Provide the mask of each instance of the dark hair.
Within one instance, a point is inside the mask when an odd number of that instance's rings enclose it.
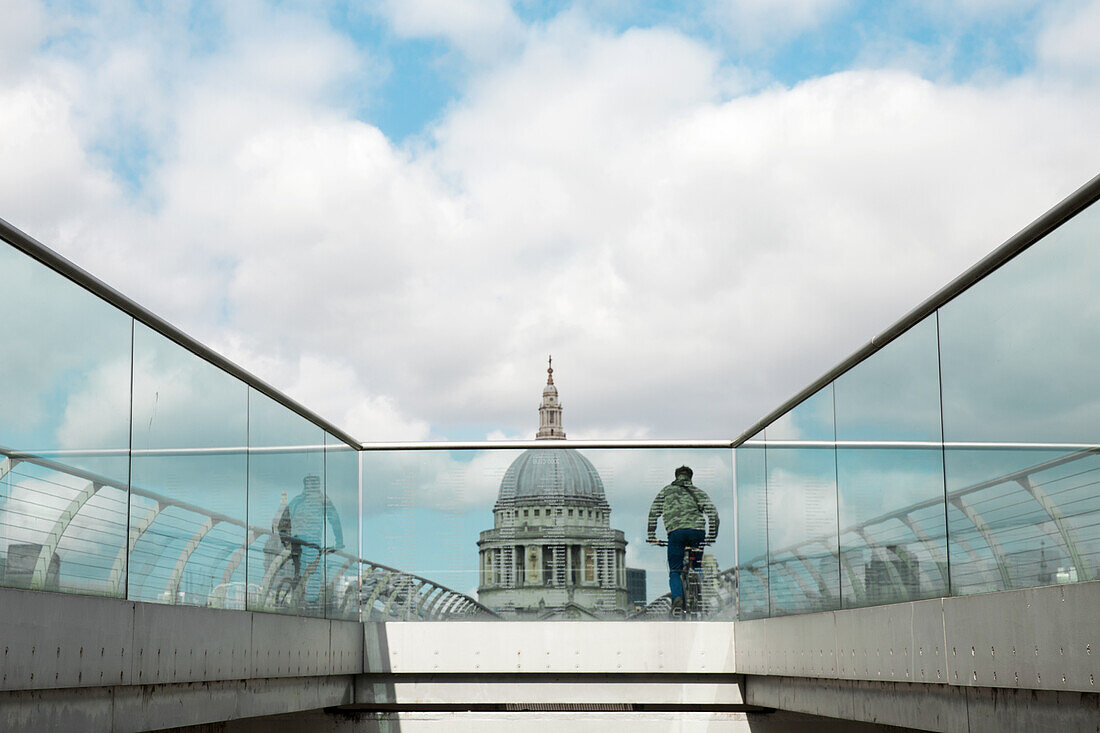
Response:
[[[693,472],[691,468],[685,465],[681,466],[682,467],[677,468],[674,475],[678,477],[682,474],[686,474],[689,479],[691,479],[693,475]]]

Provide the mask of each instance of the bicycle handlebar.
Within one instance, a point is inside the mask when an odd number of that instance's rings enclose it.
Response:
[[[690,544],[684,546],[686,547],[703,547],[714,544],[715,540],[705,540],[696,544]],[[663,547],[668,545],[668,540],[656,539],[654,540],[647,540],[647,544],[652,544]]]
[[[323,548],[317,543],[291,537],[288,541],[292,544],[296,544],[300,546],[316,549],[326,554],[338,552],[343,547],[327,547]]]

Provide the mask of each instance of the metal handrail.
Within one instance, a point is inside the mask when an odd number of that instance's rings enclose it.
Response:
[[[1015,482],[1039,472],[1047,470],[1094,455],[1100,454],[1100,446],[1092,446],[1082,450],[993,478],[960,488],[945,494],[946,500],[950,501],[997,485]],[[945,501],[944,496],[938,496],[897,509],[867,520],[838,529],[837,536],[856,531],[864,527],[903,517],[919,510],[940,505]],[[798,542],[769,552],[773,556],[785,553],[795,554],[797,549],[833,536],[832,531],[804,539]],[[767,558],[766,554],[757,556],[742,564],[748,566]]]
[[[223,524],[244,528],[248,542],[243,551],[265,537],[273,535],[272,529],[248,524],[238,518],[212,511],[198,505],[29,453],[0,446],[0,454],[3,458],[4,472],[9,474],[18,463],[29,463],[88,482],[88,486],[74,498],[54,523],[54,528],[50,533],[50,542],[41,549],[34,573],[37,584],[41,585],[45,577],[45,570],[58,543],[80,510],[101,488],[109,487],[154,501],[157,507],[148,516],[149,520],[136,537],[131,526],[126,546],[131,550],[139,537],[167,507],[176,507],[205,517],[200,530],[184,548],[176,562],[168,585],[177,587],[182,567],[204,537],[214,525]],[[441,591],[444,596],[452,596],[460,602],[458,616],[480,616],[496,618],[497,614],[468,596],[426,578],[340,551],[330,553],[345,560],[345,567],[353,563],[369,570],[365,573],[358,571],[358,583],[378,573],[386,573],[387,577],[399,581],[391,585],[390,604],[398,597],[405,599],[404,586],[413,583],[434,593]],[[240,562],[244,555],[242,551],[239,557],[229,558],[229,562]],[[266,597],[271,589],[260,589]]]

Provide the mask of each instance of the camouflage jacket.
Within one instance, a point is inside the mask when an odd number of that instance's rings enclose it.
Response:
[[[656,496],[649,510],[647,532],[648,537],[655,537],[658,518],[663,517],[666,533],[681,529],[707,529],[707,518],[709,522],[708,541],[717,537],[719,520],[716,508],[706,492],[695,486],[689,481],[677,480],[663,488]]]

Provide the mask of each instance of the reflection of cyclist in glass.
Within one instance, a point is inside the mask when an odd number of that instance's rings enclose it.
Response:
[[[657,544],[656,529],[658,519],[662,517],[668,537],[667,556],[673,611],[683,610],[683,588],[680,572],[684,558],[685,547],[694,547],[713,542],[717,536],[719,520],[716,508],[706,492],[692,484],[693,470],[686,465],[676,469],[674,482],[664,487],[653,500],[648,516],[647,542]]]
[[[284,510],[278,524],[279,537],[284,547],[289,549],[295,584],[301,578],[302,562],[308,568],[313,567],[307,582],[307,596],[317,599],[322,575],[316,568],[319,554],[324,547],[326,519],[333,532],[334,542],[333,549],[341,549],[343,545],[342,529],[339,517],[332,502],[322,493],[320,477],[308,474],[303,480],[303,491],[291,500]]]

